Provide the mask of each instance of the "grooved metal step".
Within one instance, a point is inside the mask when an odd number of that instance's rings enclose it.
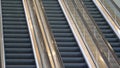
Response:
[[[106,40],[108,40],[108,41],[111,45],[111,46],[118,57],[119,59],[120,57],[120,40],[116,35],[113,30],[107,22],[98,9],[95,5],[92,0],[83,0],[84,5],[86,6],[88,11],[95,21],[99,28],[103,34]],[[90,8],[90,6],[91,6],[91,7]],[[117,47],[117,48],[116,49],[116,47]]]
[[[58,0],[42,0],[45,10],[47,16],[48,22],[50,26],[55,39],[60,53],[61,57],[63,61],[64,67],[67,68],[88,68],[88,66],[85,60],[85,58],[84,58],[82,53],[75,39],[75,37],[74,37],[72,32],[67,21],[61,8],[58,2]]]
[[[27,24],[24,12],[24,8],[22,2],[22,0],[1,0],[2,10],[2,14],[3,28],[4,42],[5,58],[5,63],[6,68],[36,68],[36,65],[33,52],[32,46],[29,33]]]

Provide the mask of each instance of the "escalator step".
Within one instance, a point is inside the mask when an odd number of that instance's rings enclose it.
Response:
[[[75,42],[63,42],[65,43],[61,42],[57,42],[58,47],[73,47],[77,46],[77,43]]]
[[[79,48],[74,46],[75,47],[59,47],[59,51],[62,52],[69,52],[67,51],[72,52],[77,52],[78,51],[79,53]]]
[[[22,54],[23,53],[19,54],[21,53],[17,54],[19,53],[14,54],[12,53],[7,53],[5,55],[7,60],[8,59],[19,59],[17,58],[22,59],[33,59],[34,57],[34,55],[30,53],[26,53]]]
[[[14,42],[16,43],[6,43],[4,44],[6,48],[30,48],[31,46],[31,44],[29,43],[18,43]]]
[[[76,58],[77,57],[82,57],[82,53],[78,52],[60,52],[62,57],[72,57]]]
[[[7,53],[31,53],[32,51],[32,49],[30,48],[6,48],[5,51]]]
[[[109,38],[113,38],[117,35],[113,34],[104,34],[105,37]]]
[[[114,47],[119,47],[120,45],[120,43],[116,42],[111,42],[111,45]]]
[[[66,68],[87,68],[87,64],[85,63],[66,63],[64,64]]]
[[[70,37],[74,35],[71,33],[54,33],[54,36],[57,37]]]
[[[15,37],[20,38],[28,38],[29,36],[29,34],[4,34],[5,37],[8,38],[6,37],[13,38],[17,38]]]
[[[36,68],[36,66],[34,65],[6,65],[6,68]]]
[[[29,65],[36,64],[34,62],[36,61],[32,59],[7,59],[6,62],[8,65],[13,65],[11,64],[20,65],[18,64],[25,65]],[[24,62],[24,63],[23,64],[23,62]]]
[[[75,57],[68,57],[70,58],[66,57],[61,58],[63,59],[63,62],[68,63],[74,63],[72,62],[76,63],[80,63],[83,62],[84,64],[84,61],[85,63],[84,58],[78,58],[80,57],[73,58]]]

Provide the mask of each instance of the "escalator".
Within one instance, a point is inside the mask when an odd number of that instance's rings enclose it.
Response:
[[[5,54],[5,64],[6,68],[36,68],[36,65],[33,51],[30,37],[28,28],[25,16],[24,9],[23,5],[22,0],[1,0],[2,11],[2,15],[3,29],[4,46]]]
[[[120,58],[120,41],[118,37],[117,36],[108,23],[102,15],[98,9],[95,5],[92,0],[83,0],[83,2],[87,9],[89,13],[93,18],[101,31],[103,34],[105,38],[111,45],[111,46],[113,49],[118,58]]]
[[[75,39],[75,37],[74,37],[69,25],[60,6],[58,0],[42,0],[45,11],[47,18],[49,24],[55,39],[57,44],[57,46],[59,50],[63,63],[64,67],[67,68],[88,68],[88,66],[85,60],[85,58],[84,58],[82,53]]]

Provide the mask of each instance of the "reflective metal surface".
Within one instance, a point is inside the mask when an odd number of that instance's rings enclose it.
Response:
[[[114,5],[111,0],[93,0],[93,1],[96,5],[105,18],[114,31],[119,38],[120,40],[120,23],[119,25],[120,21],[120,12]]]
[[[102,34],[96,25],[94,21],[93,19],[92,21],[92,16],[91,18],[86,9],[87,8],[85,8],[83,3],[82,0],[63,0],[66,4],[69,12],[79,30],[80,31],[81,31],[84,42],[85,40],[89,51],[94,55],[91,56],[95,58],[93,59],[96,64],[98,68],[119,68],[119,64],[117,60],[115,59],[117,59],[112,50],[109,46],[110,46],[109,44],[104,38]],[[82,17],[82,19],[79,18]],[[80,21],[82,20],[83,22]]]
[[[51,68],[49,60],[47,56],[46,50],[44,44],[43,37],[42,39],[40,28],[39,30],[38,22],[35,15],[34,6],[32,0],[23,0],[23,3],[25,11],[27,22],[30,34],[32,42],[34,53],[37,66],[37,68]]]
[[[1,0],[0,1],[0,68],[6,68],[5,63],[5,57],[4,46],[4,42],[3,33],[3,29],[2,16],[2,11],[1,4]]]
[[[51,66],[51,68],[64,68],[62,63],[61,58],[58,51],[56,44],[56,43],[52,34],[50,30],[50,28],[47,22],[46,16],[45,15],[44,8],[42,4],[42,0],[34,0],[33,2],[35,6],[34,5],[34,10],[35,10],[38,22],[38,23],[40,27],[39,27],[42,33],[42,34],[44,41],[46,49],[48,56]]]
[[[110,0],[113,1],[116,5],[120,10],[120,3],[119,5],[120,1],[120,0]]]
[[[98,1],[102,3],[102,5],[106,8],[106,12],[107,10],[109,14],[114,20],[114,21],[118,26],[120,29],[120,9],[115,5],[114,0],[100,0]],[[118,0],[118,2],[119,2],[119,1]]]
[[[27,21],[29,31],[31,40],[32,41],[32,45],[35,58],[36,62],[36,67],[39,68],[43,68],[41,67],[42,65],[40,61],[40,55],[37,48],[38,48],[35,37],[34,36],[34,31],[32,23],[32,19],[31,18],[29,10],[30,11],[31,11],[29,7],[30,4],[26,1],[28,0],[23,0],[24,10],[25,8],[25,13]]]

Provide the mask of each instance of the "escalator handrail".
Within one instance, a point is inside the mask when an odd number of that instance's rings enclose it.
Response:
[[[120,39],[120,23],[119,22],[120,21],[120,17],[119,16],[120,15],[120,12],[115,7],[114,5],[111,5],[112,7],[114,7],[114,10],[113,10],[113,8],[109,9],[110,6],[108,6],[110,4],[106,5],[107,3],[105,4],[101,0],[93,0],[93,2],[96,4],[96,6],[101,7],[99,9],[108,22],[117,36]],[[116,14],[116,11],[118,14]],[[110,2],[111,3],[111,1]],[[114,11],[114,10],[116,10]],[[112,10],[112,11],[111,10]],[[114,18],[115,17],[115,18]]]
[[[34,5],[32,1],[33,0],[23,0],[23,4],[25,12],[25,14],[28,26],[29,30],[29,32],[30,30],[32,34],[31,35],[33,43],[32,41],[32,43],[34,47],[33,48],[34,51],[32,52],[34,52],[36,64],[37,68],[47,68],[51,67],[49,61],[45,50],[43,49],[45,49],[44,44],[43,37],[41,35],[41,31],[39,30],[39,26],[36,25],[38,25],[37,20],[35,16],[35,13],[33,9]]]
[[[49,34],[49,39],[51,39],[51,40],[47,40],[49,42],[49,45],[48,46],[49,46],[49,49],[50,49],[52,56],[53,59],[53,64],[54,66],[53,66],[54,68],[64,68],[63,63],[59,51],[58,51],[57,45],[54,37],[52,31],[50,30],[51,29],[48,22],[47,17],[45,12],[45,10],[43,5],[42,0],[37,0],[36,2],[39,2],[39,5],[36,6],[42,9],[40,10],[41,12],[38,11],[38,12],[43,14],[43,17],[45,19],[44,22],[41,22],[44,28],[45,31],[47,31],[48,30],[48,32],[45,33]],[[44,25],[46,25],[46,27]],[[52,48],[54,49],[52,50]],[[45,24],[43,25],[43,24]],[[58,59],[56,60],[56,59]],[[47,36],[47,35],[46,35]],[[48,37],[47,37],[48,38]],[[53,53],[53,54],[52,53]]]
[[[24,14],[26,18],[27,28],[28,26],[28,31],[30,38],[32,46],[33,53],[35,62],[37,64],[35,64],[37,68],[42,67],[41,60],[38,60],[38,58],[42,59],[40,57],[40,53],[38,53],[38,47],[37,43],[35,39],[35,32],[33,31],[35,31],[32,24],[33,24],[33,23],[32,19],[33,21],[31,11],[33,10],[29,9],[33,7],[30,7],[30,2],[29,4],[28,0],[22,0],[23,6],[24,6],[24,10],[25,14]],[[30,19],[30,20],[27,19],[31,18]]]
[[[105,10],[114,22],[117,28],[119,28],[120,31],[120,26],[116,20],[115,22],[115,20],[112,16],[106,7],[102,2],[101,0],[98,0],[101,5],[105,8],[106,8]],[[118,6],[113,2],[115,1],[110,0],[110,2],[114,5],[115,9],[116,7],[119,12],[120,12],[120,10]]]
[[[4,35],[3,31],[3,27],[2,16],[2,9],[1,5],[2,7],[1,3],[2,5],[1,0],[0,1],[0,68],[6,68],[5,64],[6,66],[5,59],[5,55],[4,44],[4,40],[3,35]]]
[[[87,9],[82,0],[80,0],[82,5],[89,17],[91,19],[93,23],[96,27],[102,38],[106,44],[106,45],[112,54],[119,65],[120,65],[120,61],[115,54],[115,53],[112,48],[108,43],[108,42],[104,37],[102,33],[95,22],[91,15],[89,13]],[[96,42],[94,43],[98,44]],[[93,40],[95,41],[97,40]]]

